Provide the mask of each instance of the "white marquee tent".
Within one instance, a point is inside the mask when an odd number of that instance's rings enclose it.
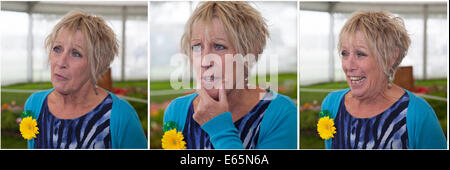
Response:
[[[38,1],[27,2],[23,1],[17,2],[1,2],[1,53],[1,61],[2,85],[25,82],[48,81],[50,76],[49,69],[47,62],[47,53],[44,48],[44,39],[50,32],[52,28],[60,19],[65,14],[71,10],[79,10],[104,17],[108,23],[114,30],[120,42],[119,56],[115,60],[112,65],[112,75],[114,80],[147,79],[148,71],[147,60],[147,44],[148,40],[147,27],[147,1],[141,1],[134,2],[130,1],[114,1],[110,2],[104,1],[99,2],[85,1],[46,1],[42,2]]]
[[[1,13],[0,17],[3,23],[0,27],[2,85],[24,82],[49,81],[49,70],[46,59],[46,53],[43,46],[43,41],[55,23],[67,12],[73,9],[80,9],[84,11],[105,17],[116,33],[120,41],[120,53],[112,65],[112,71],[113,79],[118,80],[147,79],[148,67],[147,47],[149,41],[147,15],[147,1],[132,2],[124,1],[101,2],[81,1],[69,1],[65,2],[47,1],[43,2],[35,1],[33,2],[1,2]],[[353,11],[362,9],[371,10],[387,10],[404,18],[405,23],[412,40],[410,50],[401,65],[412,65],[414,69],[414,79],[422,79],[443,78],[447,77],[448,64],[448,37],[447,2],[391,2],[319,2],[301,1],[299,16],[299,38],[297,43],[299,47],[299,62],[300,84],[304,85],[308,84],[343,80],[343,73],[340,67],[340,60],[336,50],[337,36],[343,24]]]
[[[415,79],[420,79],[443,78],[447,77],[448,64],[448,37],[447,2],[443,1],[439,2],[386,2],[368,1],[366,2],[300,2],[300,36],[299,40],[300,58],[300,84],[304,85],[321,82],[330,82],[344,80],[344,75],[341,68],[340,59],[336,48],[338,35],[341,28],[352,12],[359,10],[387,10],[403,18],[407,29],[412,41],[410,48],[407,55],[400,66],[413,66],[413,74]]]

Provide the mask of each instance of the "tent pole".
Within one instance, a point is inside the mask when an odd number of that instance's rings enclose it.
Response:
[[[428,12],[428,5],[426,4],[424,5],[423,24],[423,79],[426,80],[427,80],[427,30]]]
[[[32,10],[36,2],[28,2],[27,5],[28,23],[29,23],[28,27],[27,44],[27,82],[30,83],[33,81],[33,39],[33,31],[32,33],[33,27],[33,23]]]
[[[334,14],[335,2],[330,2],[329,5],[328,11],[330,15],[330,19],[329,36],[329,42],[328,46],[329,52],[329,75],[329,82],[334,82],[335,80],[335,70],[334,51]]]
[[[124,6],[122,8],[122,32],[121,49],[121,81],[125,81],[125,65],[126,47],[126,30],[127,12],[127,8],[128,7]]]

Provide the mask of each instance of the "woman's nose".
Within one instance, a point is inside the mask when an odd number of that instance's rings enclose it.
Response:
[[[70,53],[69,55],[70,52],[68,51],[64,51],[58,58],[57,56],[57,60],[56,65],[60,68],[67,68],[68,64],[68,61],[67,61],[69,57]]]
[[[210,48],[206,47],[202,49],[202,55],[201,53],[202,63],[202,67],[209,68],[213,66],[216,61],[216,55],[218,54],[214,54],[212,53]]]
[[[351,71],[356,70],[357,66],[356,59],[355,61],[355,56],[351,55],[347,56],[344,60],[343,58],[343,64],[344,70],[349,71]]]
[[[209,47],[204,47],[201,49],[202,53],[202,57],[203,57],[211,53],[211,51]]]

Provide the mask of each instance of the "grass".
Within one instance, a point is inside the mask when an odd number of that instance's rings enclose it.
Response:
[[[324,144],[323,140],[321,140],[316,131],[316,124],[318,119],[318,115],[317,111],[307,110],[301,112],[300,117],[300,149],[324,149]],[[426,87],[428,88],[435,87],[442,90],[431,91],[428,95],[437,96],[447,98],[447,79],[436,79],[434,80],[419,80],[415,81],[415,87]],[[445,102],[429,99],[425,99],[435,111],[438,118],[443,131],[446,136],[447,134],[447,102]],[[308,92],[300,91],[300,106],[303,106],[307,103],[312,103],[315,101],[319,106],[328,93],[312,92]],[[349,87],[345,82],[334,82],[332,83],[321,83],[307,86],[303,86],[300,88],[327,89],[344,89]]]
[[[2,110],[1,117],[1,148],[26,148],[26,141],[21,138],[20,134],[16,120],[20,115],[23,110],[23,106],[30,95],[30,93],[7,93],[2,91],[1,96],[1,105],[5,104],[12,105],[13,102],[20,109],[12,110]],[[128,97],[131,97],[143,99],[147,99],[147,80],[140,81],[134,81],[114,82],[113,87],[118,88],[135,89],[131,90],[127,94]],[[142,103],[130,101],[129,102],[134,108],[138,114],[139,119],[146,135],[148,130],[148,108],[146,103]],[[37,83],[25,83],[17,84],[6,86],[2,86],[2,89],[24,89],[43,90],[52,88],[52,84],[49,82],[39,82]]]
[[[284,85],[288,87],[285,88],[289,88],[290,91],[285,93],[281,92],[280,93],[284,94],[294,99],[298,98],[297,97],[297,74],[291,73],[287,73],[289,74],[281,74],[278,76],[279,88],[280,88],[280,85]],[[163,90],[173,90],[171,86],[169,81],[151,81],[150,84],[150,94],[154,91]],[[174,94],[162,95],[154,96],[150,95],[150,100],[152,102],[158,103],[162,103],[166,101],[174,99],[178,97],[186,95],[186,94],[181,93],[183,94]],[[253,85],[254,83],[252,82],[257,82],[257,79],[254,77],[249,80]],[[190,87],[194,86],[191,83]],[[283,89],[278,89],[281,91]]]
[[[165,90],[172,90],[171,86],[169,81],[153,81],[151,82],[150,83],[150,101],[153,102],[158,103],[162,103],[168,100],[174,99],[178,97],[185,95],[183,94],[172,94],[166,95],[152,96],[152,91]]]

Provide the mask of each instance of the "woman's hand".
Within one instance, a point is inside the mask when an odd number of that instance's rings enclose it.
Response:
[[[229,108],[226,93],[224,88],[219,89],[219,100],[217,101],[210,97],[204,88],[203,87],[198,90],[199,102],[196,108],[195,107],[195,112],[193,115],[193,119],[201,126],[205,123],[217,116],[225,112],[229,112]]]

